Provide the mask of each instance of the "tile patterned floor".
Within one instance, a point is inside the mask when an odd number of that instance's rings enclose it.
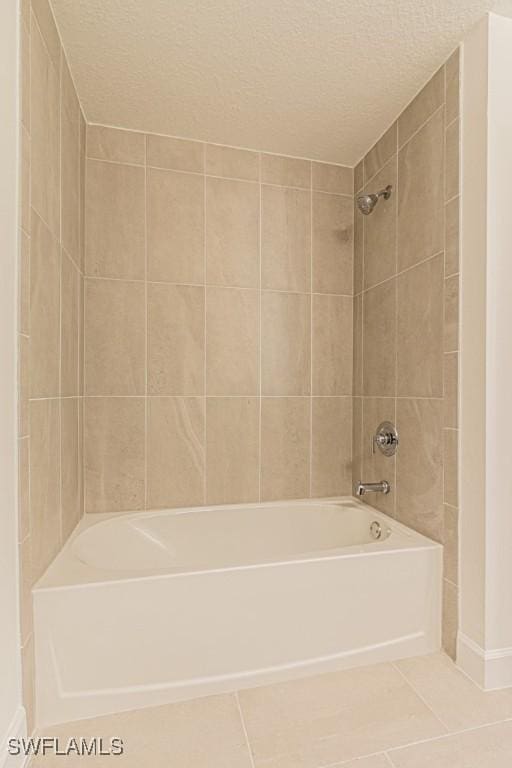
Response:
[[[31,761],[31,768],[111,768],[115,765],[124,768],[138,768],[142,765],[161,768],[435,768],[510,768],[512,764],[512,689],[483,693],[458,671],[446,655],[435,655],[295,680],[279,684],[165,706],[67,724],[45,730],[44,735],[59,736],[64,742],[71,737],[119,737],[124,739],[125,753],[122,757],[65,758],[48,756]]]

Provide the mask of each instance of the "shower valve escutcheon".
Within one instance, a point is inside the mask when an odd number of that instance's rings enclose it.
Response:
[[[389,457],[394,455],[397,451],[399,440],[396,428],[390,421],[383,421],[378,427],[372,438],[372,453],[376,453],[377,447],[383,455]]]

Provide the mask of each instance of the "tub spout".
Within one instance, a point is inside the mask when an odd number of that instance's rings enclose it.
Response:
[[[369,483],[365,483],[361,481],[358,482],[355,487],[355,495],[359,497],[363,496],[367,493],[371,493],[371,492],[388,494],[392,488],[387,480],[382,480],[384,481]]]

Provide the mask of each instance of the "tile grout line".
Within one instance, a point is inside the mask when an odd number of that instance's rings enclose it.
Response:
[[[242,728],[250,762],[251,768],[255,768],[255,764],[251,746],[249,737],[242,709],[239,698],[239,692],[237,689],[234,694],[235,699]]]
[[[207,498],[208,480],[207,459],[207,293],[206,289],[207,279],[207,192],[206,161],[206,145],[204,142],[202,155],[203,161],[203,269],[203,277],[204,285],[202,286],[203,292],[203,399],[202,397],[203,406],[203,503],[206,504]]]
[[[423,695],[419,692],[415,686],[402,671],[399,667],[396,661],[392,661],[391,665],[401,677],[403,680],[413,692],[422,702],[426,706],[429,711],[440,724],[445,728],[447,733],[450,733],[450,729],[440,716],[436,713],[432,707],[427,701]]]
[[[310,274],[309,287],[310,291],[309,312],[310,317],[309,320],[310,331],[309,336],[310,369],[309,384],[309,486],[309,496],[312,497],[313,493],[313,392],[313,357],[314,353],[313,340],[313,288],[314,284],[313,277],[313,183],[313,166],[310,162],[310,188],[309,193],[310,201]]]
[[[262,218],[262,185],[261,181],[262,175],[262,170],[261,153],[258,153],[258,170],[259,192],[259,292],[258,302],[259,318],[258,316],[259,332],[258,361],[259,366],[258,377],[258,446],[258,498],[261,503],[262,497],[262,393],[262,298],[263,294],[262,287]]]
[[[149,442],[148,437],[149,420],[148,409],[149,405],[148,392],[149,343],[148,272],[148,233],[147,220],[148,196],[147,192],[148,188],[147,149],[147,137],[144,135],[144,247],[144,316],[145,320],[144,347],[144,390],[145,394],[144,401],[144,509],[148,510],[148,446]]]

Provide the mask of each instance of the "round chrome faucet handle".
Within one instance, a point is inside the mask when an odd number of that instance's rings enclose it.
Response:
[[[378,427],[375,434],[372,439],[372,452],[375,453],[375,447],[376,445],[384,456],[392,456],[395,454],[398,447],[399,440],[397,431],[394,425],[388,421],[383,421]]]

